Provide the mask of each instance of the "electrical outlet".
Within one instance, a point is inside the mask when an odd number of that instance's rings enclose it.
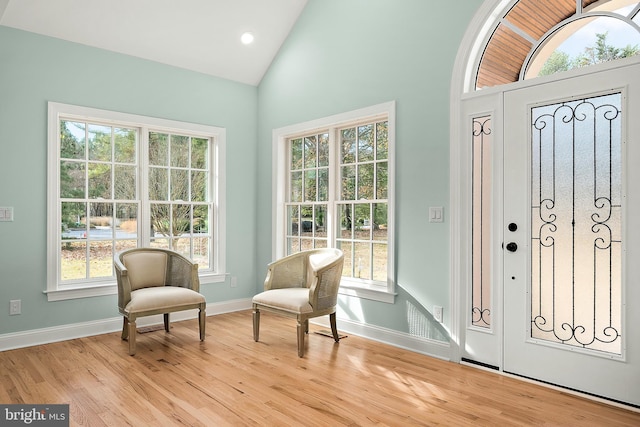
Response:
[[[230,287],[234,288],[237,287],[237,278],[236,276],[232,276],[230,282]]]
[[[9,222],[14,220],[13,217],[13,207],[0,207],[0,221],[5,221]]]
[[[21,300],[11,300],[10,303],[10,310],[9,315],[16,315],[21,314]]]
[[[433,313],[434,317],[436,321],[442,323],[443,319],[443,307],[439,306],[434,306]]]
[[[444,222],[444,212],[443,207],[430,207],[429,210],[429,222]]]

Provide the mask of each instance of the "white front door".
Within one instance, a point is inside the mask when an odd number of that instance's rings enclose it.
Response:
[[[504,345],[503,371],[623,402],[640,406],[640,311],[635,307],[640,301],[640,83],[640,65],[636,64],[508,92],[504,96],[504,155],[503,238]]]

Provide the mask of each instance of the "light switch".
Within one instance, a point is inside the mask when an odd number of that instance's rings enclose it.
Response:
[[[13,207],[0,207],[0,221],[4,221],[6,222],[13,221]]]
[[[429,222],[444,222],[444,218],[443,207],[430,207],[429,210]]]

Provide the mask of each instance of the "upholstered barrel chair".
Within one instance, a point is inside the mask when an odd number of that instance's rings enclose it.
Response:
[[[253,309],[253,331],[254,341],[259,341],[260,315],[262,310],[268,311],[297,319],[297,337],[298,357],[304,357],[304,339],[309,330],[308,319],[320,316],[329,315],[333,338],[339,343],[339,337],[336,324],[336,308],[338,291],[342,274],[344,256],[341,250],[325,248],[300,252],[280,259],[268,265],[267,273],[264,285],[264,291],[254,296],[252,301]]]
[[[176,252],[167,249],[155,248],[135,248],[122,251],[116,255],[114,259],[118,288],[118,304],[119,312],[124,316],[123,320],[122,339],[129,341],[129,354],[134,355],[136,351],[136,318],[159,314],[163,314],[165,331],[169,333],[169,313],[179,311],[193,309],[199,309],[199,320],[200,340],[204,342],[205,336],[206,301],[204,296],[199,293],[198,265]]]

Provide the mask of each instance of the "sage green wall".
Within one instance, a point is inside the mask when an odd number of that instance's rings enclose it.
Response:
[[[425,0],[311,0],[258,88],[147,61],[0,26],[0,206],[14,206],[16,220],[0,225],[0,334],[117,317],[115,295],[49,303],[45,297],[46,251],[46,124],[47,100],[225,127],[227,132],[227,273],[238,277],[238,287],[230,288],[229,283],[202,285],[210,303],[251,297],[261,286],[265,267],[272,257],[271,132],[276,128],[393,100],[397,101],[396,252],[398,295],[394,305],[342,297],[340,317],[408,333],[411,321],[429,321],[432,305],[443,305],[448,326],[449,302],[448,242],[449,82],[458,45],[468,24],[482,0],[448,2]],[[445,206],[446,223],[433,225],[426,220],[429,206]],[[8,316],[8,300],[22,299],[22,315]],[[428,333],[431,338],[446,339],[446,330],[432,323]],[[409,307],[418,308],[422,318],[408,319]]]
[[[202,290],[210,303],[250,297],[255,293],[256,274],[254,250],[255,245],[256,177],[257,88],[140,59],[0,26],[0,206],[13,206],[15,218],[14,222],[0,222],[0,334],[110,318],[118,316],[116,295],[48,303],[44,293],[46,272],[47,101],[52,101],[217,126],[227,128],[227,271],[238,278],[238,286],[231,289],[228,283],[202,285]],[[22,315],[9,316],[9,302],[13,299],[22,299]]]
[[[424,333],[430,338],[446,339],[446,331],[432,322],[431,312],[433,305],[443,306],[447,327],[450,310],[449,291],[449,90],[454,61],[463,34],[482,0],[449,1],[403,0],[310,0],[301,16],[259,87],[258,204],[258,266],[271,261],[271,177],[272,173],[271,130],[277,128],[385,102],[395,100],[397,125],[396,138],[396,255],[398,294],[395,305],[343,297],[339,317],[403,332],[412,332],[412,323],[431,322]],[[429,206],[444,206],[446,222],[428,223]],[[421,314],[416,317],[416,307]]]

